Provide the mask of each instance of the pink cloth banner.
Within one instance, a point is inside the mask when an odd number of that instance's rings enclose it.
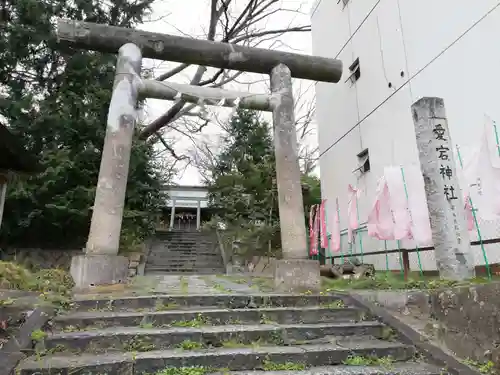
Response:
[[[338,197],[336,200],[336,209],[334,215],[332,224],[331,243],[331,250],[335,252],[339,251],[341,247],[341,234],[340,223],[339,210]]]
[[[318,218],[317,211],[317,205],[312,205],[310,211],[309,223],[310,229],[310,255],[313,256],[318,254],[317,241]]]
[[[351,243],[353,242],[353,231],[359,228],[358,215],[358,209],[357,205],[358,203],[358,199],[360,195],[360,190],[356,188],[349,184],[348,189],[348,242]]]
[[[321,248],[326,249],[328,248],[328,236],[327,232],[326,215],[326,199],[323,199],[320,205],[320,236],[321,234],[320,240],[320,244]]]
[[[394,240],[394,235],[395,225],[391,207],[389,189],[385,177],[381,177],[378,182],[376,197],[375,202],[368,217],[367,226],[369,236],[382,240]]]

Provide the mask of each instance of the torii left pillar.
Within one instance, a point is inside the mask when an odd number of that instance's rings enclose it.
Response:
[[[75,281],[76,288],[83,289],[98,285],[113,284],[125,282],[128,276],[128,257],[118,256],[120,235],[126,190],[126,183],[128,175],[132,140],[137,119],[137,104],[140,81],[140,73],[142,62],[141,50],[134,44],[129,43],[124,45],[119,49],[112,97],[109,110],[106,133],[98,180],[89,236],[84,255],[74,256],[72,260],[70,272]]]

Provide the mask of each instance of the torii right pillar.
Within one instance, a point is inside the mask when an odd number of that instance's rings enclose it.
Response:
[[[283,258],[275,261],[274,277],[275,289],[284,292],[318,291],[320,287],[320,276],[319,261],[308,259],[305,220],[301,182],[301,174],[298,159],[298,151],[295,122],[291,71],[285,64],[279,64],[271,71],[271,88],[273,95],[273,117],[275,152],[279,206],[280,227]]]

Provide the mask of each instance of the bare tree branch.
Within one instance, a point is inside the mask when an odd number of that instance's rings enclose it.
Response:
[[[161,81],[165,80],[181,72],[190,66],[189,64],[182,64],[178,66],[170,71],[163,74],[156,78],[156,80]]]
[[[282,35],[285,33],[292,32],[302,32],[306,31],[307,32],[311,31],[311,27],[309,26],[301,26],[299,27],[294,27],[286,29],[282,29],[265,31],[250,34],[236,38],[231,42],[236,43],[238,43],[244,40],[269,35],[273,35],[277,34]]]
[[[232,0],[211,0],[209,27],[207,33],[207,40],[215,40],[216,35],[219,35],[219,40],[223,42],[248,44],[247,43],[271,40],[289,32],[305,32],[310,31],[310,26],[306,25],[298,26],[290,25],[284,28],[269,28],[265,23],[271,16],[281,11],[290,11],[299,12],[299,10],[293,10],[285,9],[280,6],[280,0],[248,0],[244,8],[238,11]],[[142,130],[141,137],[146,138],[153,134],[166,125],[180,118],[189,111],[183,111],[186,102],[178,101],[168,111],[154,120]],[[199,86],[212,85],[219,87],[236,80],[244,72],[237,72],[228,76],[225,69],[218,70],[208,78],[202,79],[207,69],[199,66],[190,84]],[[185,70],[189,65],[182,64],[168,72],[161,75],[156,79],[161,80],[168,79]],[[257,28],[257,24],[262,24],[261,29]],[[220,29],[217,33],[218,25]]]

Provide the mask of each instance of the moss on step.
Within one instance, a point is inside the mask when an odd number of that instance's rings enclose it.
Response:
[[[158,312],[165,311],[167,311],[175,309],[179,307],[179,305],[175,303],[164,303],[160,301],[156,301],[158,302],[155,304],[154,310]]]
[[[146,336],[136,336],[126,341],[123,345],[123,350],[127,352],[142,352],[151,351],[156,349],[155,345],[151,342],[150,338]]]
[[[484,363],[479,362],[469,358],[464,360],[463,359],[463,363],[478,370],[481,374],[488,375],[495,375],[496,373],[495,365],[493,361],[488,361]]]
[[[328,303],[324,303],[320,304],[321,307],[328,308],[332,309],[345,308],[346,306],[343,300],[337,300]]]
[[[192,327],[194,328],[199,327],[210,324],[209,320],[200,313],[201,314],[198,314],[196,318],[191,320],[185,320],[175,321],[170,324],[170,326],[177,327]]]
[[[273,362],[269,360],[265,360],[263,364],[262,369],[266,371],[298,371],[305,370],[307,366],[303,363],[297,362],[298,363],[291,362],[279,363]]]
[[[363,356],[350,356],[345,360],[344,359],[343,364],[353,366],[381,366],[386,368],[390,368],[393,366],[394,360],[390,357]]]

